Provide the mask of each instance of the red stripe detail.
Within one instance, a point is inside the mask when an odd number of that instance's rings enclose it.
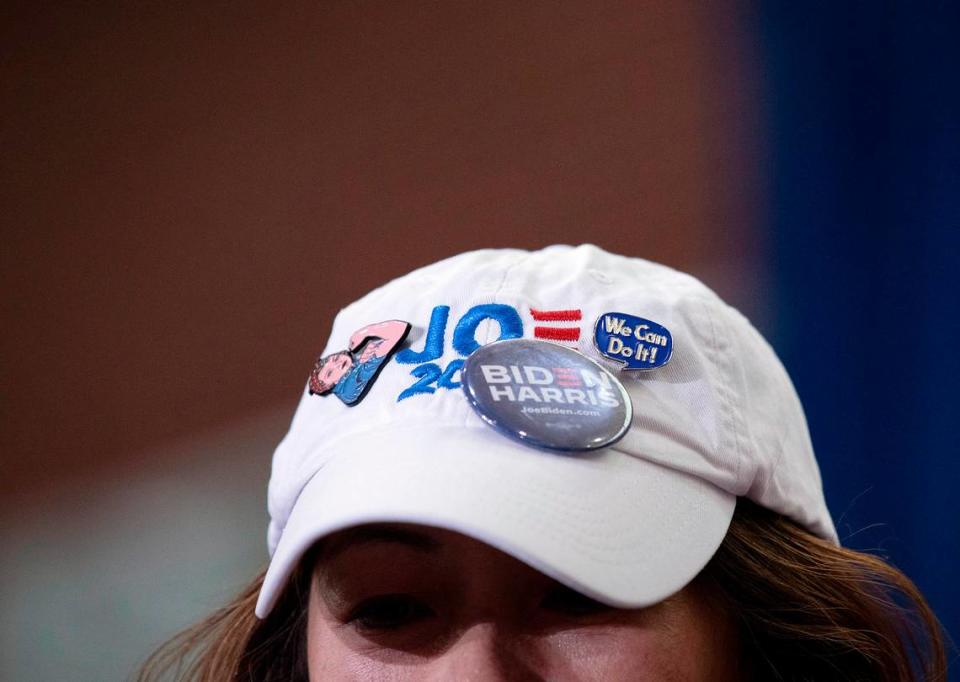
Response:
[[[534,320],[539,321],[577,321],[581,320],[581,309],[576,309],[562,310],[542,311],[531,308],[530,312]]]
[[[580,328],[557,328],[537,326],[534,329],[534,336],[537,338],[553,340],[572,341],[578,340],[580,336]]]

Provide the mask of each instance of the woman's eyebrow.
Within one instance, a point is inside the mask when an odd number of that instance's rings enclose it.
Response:
[[[331,561],[346,550],[369,544],[399,544],[418,551],[431,553],[437,551],[441,547],[441,542],[425,534],[413,530],[391,525],[378,524],[362,526],[344,531],[329,539],[322,544],[318,561],[322,562]]]

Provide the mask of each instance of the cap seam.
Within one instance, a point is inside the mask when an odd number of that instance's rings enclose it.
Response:
[[[706,303],[706,299],[701,299],[703,306],[703,311],[710,325],[710,335],[708,345],[712,359],[722,372],[724,381],[716,388],[720,399],[721,407],[726,421],[730,426],[734,443],[734,447],[737,455],[735,465],[735,478],[737,485],[741,485],[741,472],[743,458],[745,454],[740,434],[739,424],[736,418],[736,411],[732,409],[730,391],[731,374],[728,362],[723,358],[723,354],[719,344],[719,335],[718,331],[719,321],[715,319]]]
[[[526,252],[515,260],[504,269],[503,274],[499,283],[493,290],[491,297],[494,302],[498,300],[505,287],[511,272],[524,262],[530,259],[534,255],[530,252]],[[489,343],[493,332],[488,327],[484,340],[484,344]],[[468,412],[464,417],[463,426],[470,426],[471,415]]]

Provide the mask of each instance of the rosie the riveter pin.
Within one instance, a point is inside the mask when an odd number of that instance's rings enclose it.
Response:
[[[616,377],[600,365],[573,349],[544,341],[528,339],[510,339],[484,345],[467,358],[461,372],[461,381],[469,402],[483,420],[507,436],[531,446],[562,451],[579,451],[592,450],[613,444],[626,433],[632,418],[632,405],[628,393]]]
[[[608,312],[601,315],[596,324],[594,339],[597,349],[603,356],[625,364],[624,370],[651,370],[666,365],[671,358],[673,347],[672,336],[668,329],[652,321],[632,315],[616,312]]]
[[[318,359],[309,377],[308,388],[312,395],[326,395],[332,392],[348,407],[357,404],[366,394],[384,365],[409,332],[410,324],[400,320],[389,320],[365,326],[352,334],[346,350],[336,352]]]

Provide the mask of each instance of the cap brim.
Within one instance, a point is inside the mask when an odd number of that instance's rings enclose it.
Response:
[[[736,497],[703,480],[609,448],[587,453],[555,453],[536,450],[513,442],[488,428],[410,428],[368,432],[337,444],[337,451],[304,487],[285,526],[264,579],[255,614],[266,617],[303,553],[323,536],[351,526],[382,522],[414,523],[456,531],[493,546],[587,596],[616,607],[641,608],[660,601],[683,588],[702,570],[723,540],[735,509]]]

